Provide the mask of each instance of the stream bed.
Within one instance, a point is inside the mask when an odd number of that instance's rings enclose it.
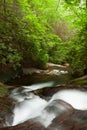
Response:
[[[52,120],[61,112],[66,111],[66,110],[63,105],[59,106],[57,105],[59,104],[55,104],[54,101],[59,101],[61,100],[67,104],[69,104],[74,108],[80,110],[87,110],[87,92],[82,91],[74,89],[64,90],[60,90],[62,91],[57,92],[48,100],[44,99],[37,95],[36,95],[32,92],[33,90],[42,89],[44,87],[49,87],[53,84],[52,82],[48,82],[48,83],[39,84],[35,84],[31,86],[23,86],[20,90],[20,88],[13,90],[9,96],[11,98],[17,101],[17,102],[13,111],[14,115],[14,117],[13,121],[12,126],[19,124],[29,119],[36,118],[43,124],[47,127],[50,125]],[[50,109],[48,112],[47,107],[48,109],[50,105],[53,108],[54,109],[50,111]]]
[[[40,75],[39,73],[38,75],[34,74],[35,75],[28,75],[17,78],[8,83],[10,85],[15,85],[16,87],[15,89],[11,90],[7,98],[11,100],[12,100],[13,104],[14,104],[11,110],[11,114],[8,113],[5,117],[5,124],[3,128],[0,129],[3,130],[87,130],[87,87],[86,85],[82,87],[80,85],[78,86],[67,84],[70,79],[69,75],[65,74],[58,76]]]

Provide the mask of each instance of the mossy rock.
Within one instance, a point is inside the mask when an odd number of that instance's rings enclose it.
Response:
[[[4,84],[0,82],[0,97],[5,97],[8,93],[9,92],[5,85]]]
[[[84,76],[79,78],[77,78],[75,79],[70,82],[71,83],[77,85],[87,85],[87,75]]]

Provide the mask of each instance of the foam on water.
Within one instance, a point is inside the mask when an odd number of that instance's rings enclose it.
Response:
[[[19,88],[14,89],[11,93],[9,97],[13,99],[19,101],[17,102],[21,102],[25,100],[23,99],[28,99],[32,98],[33,94],[32,96],[32,93],[29,92],[39,89],[41,89],[47,87],[52,87],[54,83],[54,82],[51,81],[51,82],[42,83],[30,85],[31,86],[23,86]]]
[[[60,70],[61,74],[68,74],[68,71],[61,70],[61,72]]]

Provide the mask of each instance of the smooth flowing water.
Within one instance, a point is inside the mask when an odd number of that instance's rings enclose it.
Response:
[[[64,90],[60,91],[53,95],[52,99],[49,101],[51,102],[56,99],[60,99],[70,104],[76,109],[83,110],[87,110],[87,92],[82,91],[73,89],[69,89],[71,90]]]
[[[87,110],[87,92],[82,91],[73,89],[66,90],[62,90],[54,94],[48,101],[44,99],[43,100],[40,96],[36,95],[32,92],[30,91],[34,90],[41,89],[45,87],[52,87],[54,83],[52,82],[46,82],[48,83],[33,84],[35,85],[27,86],[23,86],[19,88],[13,90],[10,95],[10,98],[12,98],[17,101],[17,102],[14,109],[13,108],[14,117],[13,121],[12,126],[19,124],[29,119],[35,118],[35,120],[39,121],[41,123],[46,127],[47,127],[51,124],[52,120],[62,112],[66,111],[67,110],[66,107],[65,107],[59,103],[56,102],[56,100],[60,100],[60,99],[65,102],[70,104],[71,105],[75,108],[79,110]]]

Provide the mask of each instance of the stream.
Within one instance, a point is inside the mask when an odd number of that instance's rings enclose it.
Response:
[[[21,88],[17,88],[13,90],[9,96],[11,98],[15,100],[16,102],[15,109],[14,107],[13,112],[14,116],[12,124],[9,123],[9,121],[6,122],[7,126],[14,126],[24,122],[30,119],[34,119],[39,122],[47,128],[52,122],[54,118],[58,117],[59,114],[64,112],[67,111],[66,105],[69,104],[74,108],[78,110],[87,110],[87,92],[82,91],[74,89],[64,90],[60,90],[62,91],[56,92],[51,98],[50,96],[49,100],[44,99],[37,95],[32,92],[34,90],[41,89],[45,87],[51,87],[53,86],[53,82],[46,82],[48,83],[33,84],[35,85],[27,86],[22,86]],[[65,103],[65,105],[59,104],[61,103],[56,103],[56,101],[61,101]]]
[[[25,81],[26,77],[23,81],[23,77],[15,80],[19,81],[17,82],[13,81],[9,82],[9,84],[14,84],[14,82],[15,82],[16,86],[18,86],[21,84],[19,83],[24,84],[20,87],[17,87],[11,91],[9,95],[9,98],[13,100],[15,103],[15,105],[12,111],[13,115],[12,116],[13,118],[11,122],[7,117],[8,120],[5,121],[7,127],[14,127],[23,123],[27,121],[31,121],[32,120],[36,123],[40,123],[44,128],[44,130],[46,129],[51,130],[49,129],[48,129],[54,122],[56,118],[60,119],[61,115],[65,113],[67,114],[69,112],[68,116],[71,113],[73,113],[73,110],[86,112],[87,110],[87,91],[76,89],[64,89],[56,91],[51,95],[50,94],[50,92],[48,92],[49,94],[46,96],[41,96],[38,92],[42,91],[45,88],[49,89],[53,88],[55,89],[59,85],[68,81],[69,80],[67,76],[67,74],[64,74],[59,77],[60,78],[56,77],[57,78],[53,77],[48,79],[49,78],[45,76],[44,79],[39,74],[37,77],[37,79],[32,77],[37,75],[31,75],[31,76],[30,80],[28,76],[28,80],[29,79],[27,83]],[[67,130],[62,128],[58,129],[54,127],[52,130]],[[78,119],[76,120],[80,122],[81,119]],[[13,130],[16,128],[12,129]],[[65,76],[65,80],[64,78]],[[40,79],[42,78],[42,80]],[[33,84],[32,82],[33,80]]]

